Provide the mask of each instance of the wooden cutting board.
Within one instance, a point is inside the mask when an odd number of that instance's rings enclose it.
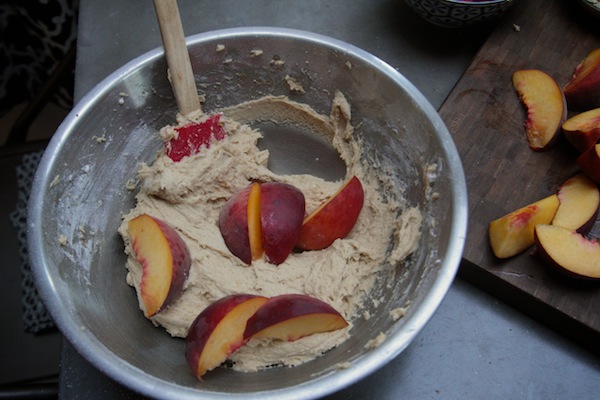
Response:
[[[524,130],[525,110],[512,86],[511,75],[517,69],[541,69],[553,76],[562,87],[572,75],[575,67],[592,49],[600,48],[600,19],[587,14],[576,0],[520,0],[501,20],[468,69],[441,107],[440,112],[454,138],[464,165],[469,195],[469,227],[460,274],[470,281],[594,350],[600,351],[600,282],[581,281],[566,277],[549,268],[529,251],[508,260],[500,260],[494,257],[489,244],[487,231],[489,222],[509,212],[556,192],[558,186],[578,170],[575,161],[577,154],[564,137],[551,151],[535,152],[529,149]],[[598,237],[600,222],[596,221],[593,233]]]

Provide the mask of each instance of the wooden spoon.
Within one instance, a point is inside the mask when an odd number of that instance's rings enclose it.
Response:
[[[192,69],[189,55],[186,44],[178,6],[176,0],[154,0],[154,4],[162,39],[170,76],[170,80],[176,99],[179,112],[184,116],[195,111],[201,111],[201,107]]]
[[[176,0],[154,0],[154,4],[169,70],[170,80],[176,99],[179,112],[183,117],[195,112],[201,115],[201,107],[190,59],[186,44],[179,11]],[[200,122],[191,122],[183,126],[173,128],[178,132],[177,136],[165,142],[166,155],[177,163],[183,158],[197,153],[203,147],[209,147],[213,140],[221,140],[226,136],[220,121],[221,114],[214,114]]]

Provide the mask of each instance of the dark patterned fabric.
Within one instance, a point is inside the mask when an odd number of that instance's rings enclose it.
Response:
[[[13,109],[15,105],[28,102],[36,96],[76,41],[76,28],[77,0],[0,0],[0,116]],[[27,205],[31,183],[42,153],[41,151],[24,155],[22,164],[17,167],[18,200],[16,209],[10,216],[17,235],[21,260],[23,317],[24,331],[31,333],[39,333],[55,328],[54,322],[45,308],[34,283],[32,272],[29,265],[26,235],[27,227]],[[71,70],[62,80],[51,101],[60,106],[68,108],[72,105],[73,75]]]
[[[56,66],[75,42],[76,36],[76,17],[78,0],[1,0],[0,5],[0,116],[5,114],[17,104],[31,100],[44,84]],[[72,77],[63,81],[59,90],[52,102],[67,108],[72,104],[73,81]]]
[[[23,325],[25,332],[32,333],[41,333],[51,329],[55,328],[55,324],[43,303],[35,285],[33,274],[29,262],[27,242],[27,207],[32,181],[43,152],[39,151],[23,155],[22,163],[16,168],[18,192],[18,198],[16,210],[10,216],[11,221],[16,232],[21,260],[21,288],[23,312]]]

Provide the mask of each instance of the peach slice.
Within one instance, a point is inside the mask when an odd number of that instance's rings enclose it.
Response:
[[[238,192],[226,202],[220,212],[218,221],[221,234],[227,247],[231,253],[247,264],[251,264],[252,260],[252,254],[250,244],[248,225],[248,208],[249,196],[252,184]]]
[[[316,250],[323,249],[331,245],[336,239],[346,237],[355,225],[364,203],[364,192],[360,180],[354,176],[341,187],[339,191],[321,205],[304,219],[299,239],[296,246],[303,250]]]
[[[588,239],[581,234],[559,226],[541,224],[536,226],[535,231],[535,239],[538,249],[538,253],[550,266],[554,267],[570,276],[592,279],[600,279],[600,242]]]
[[[600,108],[596,108],[576,115],[566,120],[562,126],[562,131],[569,142],[578,150],[582,152],[594,146],[600,138]]]
[[[534,227],[539,223],[547,224],[551,223],[559,206],[558,195],[554,194],[543,199],[528,205],[503,216],[493,221],[489,225],[489,238],[491,247],[497,258],[507,258],[519,254],[534,244]]]
[[[273,297],[263,304],[248,321],[244,334],[244,339],[257,338],[269,338],[287,341],[293,341],[316,333],[329,332],[347,327],[348,323],[332,306],[314,297],[298,294],[286,294]]]
[[[278,265],[285,261],[293,249],[300,235],[300,231],[305,211],[305,199],[303,194],[300,190],[289,184],[278,182],[267,182],[262,184],[254,183],[238,192],[226,202],[219,215],[219,228],[226,245],[233,254],[249,265],[264,254],[266,260],[270,263]]]
[[[597,185],[592,181],[583,173],[578,173],[563,183],[560,187],[557,194],[560,202],[560,204],[552,222],[552,224],[585,234],[591,229],[595,222],[600,204],[600,192]]]
[[[583,152],[577,159],[576,162],[584,173],[591,179],[596,183],[600,183],[600,144],[596,144],[596,145]]]
[[[560,87],[552,77],[542,70],[516,70],[512,76],[513,86],[527,110],[527,116],[525,124],[526,133],[530,148],[537,151],[546,150],[554,144],[559,136],[562,123],[566,120],[567,113],[566,100]]]
[[[261,185],[260,218],[261,222],[262,244],[267,261],[273,264],[278,265],[284,262],[293,249],[299,238],[303,219],[305,212],[305,199],[303,193],[292,185],[278,182],[266,182]]]
[[[573,110],[588,110],[593,108],[600,107],[600,49],[595,49],[588,54],[576,67],[572,77],[568,83],[563,88],[568,104],[569,108]]]
[[[150,317],[164,309],[174,302],[181,294],[183,290],[183,285],[188,276],[191,263],[191,259],[188,248],[176,230],[163,221],[145,214],[128,221],[128,230],[132,240],[132,247],[138,261],[142,264],[141,295],[145,316]]]
[[[196,318],[191,325],[186,339],[185,350],[186,361],[196,377],[200,380],[205,373],[219,366],[232,354],[247,341],[244,337],[247,321],[268,299],[261,296],[246,294],[233,294],[216,301],[204,309]]]
[[[251,186],[248,198],[247,213],[249,244],[251,256],[252,260],[256,260],[263,256],[264,250],[262,242],[262,238],[261,215],[260,211],[261,199],[261,187],[258,182],[254,182]]]

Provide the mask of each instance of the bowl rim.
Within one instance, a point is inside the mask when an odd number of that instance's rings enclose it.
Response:
[[[204,42],[216,42],[220,39],[253,36],[274,36],[312,42],[359,58],[386,74],[402,87],[412,90],[414,100],[437,127],[442,148],[447,160],[445,166],[456,179],[451,187],[453,199],[451,210],[453,220],[447,245],[448,250],[445,259],[439,264],[439,272],[428,294],[413,314],[404,318],[406,328],[389,336],[384,343],[353,362],[353,368],[338,370],[299,385],[273,390],[238,394],[210,392],[211,398],[240,397],[250,398],[279,399],[286,397],[292,389],[294,398],[313,398],[323,396],[345,388],[376,371],[401,353],[412,341],[433,315],[442,301],[454,279],[461,260],[467,231],[467,191],[465,175],[457,149],[449,132],[438,113],[420,91],[398,71],[377,57],[349,43],[320,34],[296,29],[273,27],[250,26],[215,30],[188,36],[185,41],[188,47]],[[45,304],[61,332],[82,356],[99,370],[114,380],[139,393],[152,397],[162,392],[165,398],[196,399],[203,397],[202,391],[163,380],[151,375],[121,359],[93,335],[79,335],[75,332],[81,329],[72,315],[61,313],[61,298],[54,286],[42,252],[43,240],[41,224],[44,195],[47,190],[55,154],[64,145],[69,133],[77,124],[80,117],[90,111],[95,100],[105,94],[124,77],[163,56],[163,47],[158,47],[133,59],[119,68],[95,85],[72,109],[49,142],[34,177],[27,214],[28,228],[27,238],[32,270],[37,287]]]

